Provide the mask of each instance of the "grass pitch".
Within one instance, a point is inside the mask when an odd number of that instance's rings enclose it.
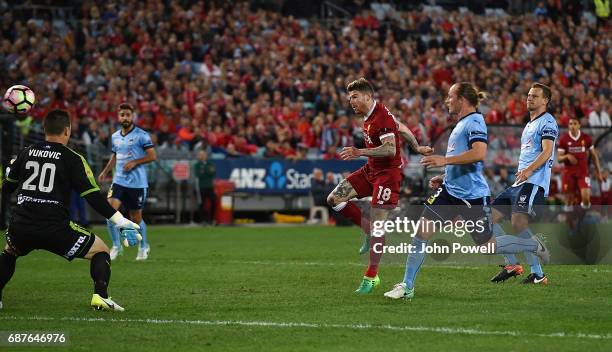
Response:
[[[70,343],[60,349],[88,351],[96,350],[113,351],[271,351],[280,350],[299,351],[412,350],[435,351],[560,351],[565,350],[612,351],[612,265],[553,265],[544,267],[551,284],[544,287],[523,286],[516,280],[496,285],[488,281],[499,269],[493,266],[500,258],[488,257],[485,264],[459,265],[427,259],[417,280],[415,300],[409,301],[389,301],[381,295],[404,277],[401,262],[383,264],[380,274],[383,283],[373,296],[353,295],[366,265],[356,253],[361,239],[356,228],[305,227],[219,228],[170,227],[150,226],[151,256],[147,262],[135,262],[136,249],[130,249],[113,264],[110,295],[127,309],[122,313],[96,312],[88,306],[92,291],[88,261],[76,260],[69,264],[62,258],[40,251],[18,259],[16,273],[5,289],[3,301],[5,307],[0,313],[0,331],[62,331],[68,335]],[[3,345],[0,350],[41,350],[42,346],[17,347]],[[101,238],[107,238],[105,229],[96,229]],[[43,347],[47,351],[60,347]]]

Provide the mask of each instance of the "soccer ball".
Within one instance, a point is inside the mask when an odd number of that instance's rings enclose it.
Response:
[[[11,113],[23,116],[28,114],[28,113],[32,108],[35,102],[35,95],[33,91],[26,86],[22,85],[14,85],[7,90],[4,96],[2,104],[5,109],[10,113]]]

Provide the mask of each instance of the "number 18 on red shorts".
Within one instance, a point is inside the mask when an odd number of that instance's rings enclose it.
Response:
[[[394,209],[398,203],[401,186],[402,176],[401,168],[394,168],[378,170],[373,169],[367,164],[349,175],[347,179],[357,193],[357,198],[363,198],[368,196],[372,196],[371,205],[374,207]]]

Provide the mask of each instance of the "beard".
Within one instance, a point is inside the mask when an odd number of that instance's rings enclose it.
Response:
[[[122,128],[126,129],[126,130],[132,127],[133,123],[134,122],[126,121],[122,121],[121,124]]]

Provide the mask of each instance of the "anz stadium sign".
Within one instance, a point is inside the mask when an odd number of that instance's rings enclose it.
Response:
[[[235,182],[237,192],[260,193],[283,193],[304,194],[310,192],[312,175],[314,167],[322,169],[324,176],[329,172],[333,172],[336,184],[341,180],[343,172],[353,172],[365,164],[365,160],[344,161],[340,160],[305,160],[295,161],[271,159],[244,159],[212,160],[216,167],[217,172],[216,178],[225,179]]]

